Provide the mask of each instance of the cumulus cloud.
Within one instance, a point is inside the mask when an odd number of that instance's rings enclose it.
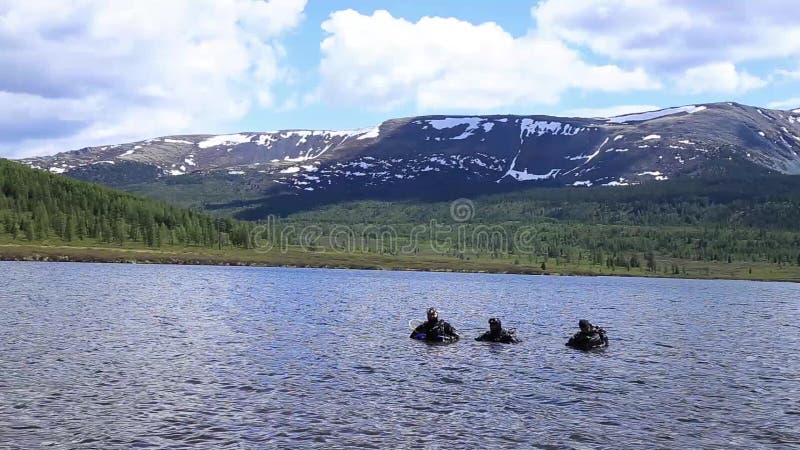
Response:
[[[765,86],[767,82],[762,79],[745,72],[739,71],[732,63],[714,63],[687,69],[676,79],[676,85],[681,91],[693,94],[713,92],[726,93],[740,93]]]
[[[736,63],[751,60],[786,57],[800,54],[800,8],[790,7],[782,0],[759,0],[756,4],[748,0],[733,0],[722,2],[704,2],[692,0],[545,0],[531,9],[541,33],[590,49],[594,53],[623,61],[635,61],[650,67],[679,71],[720,61]]]
[[[490,22],[477,25],[453,18],[425,17],[416,22],[393,17],[388,11],[376,11],[370,16],[351,10],[334,12],[321,26],[327,34],[321,45],[321,94],[324,99],[334,103],[347,102],[382,109],[391,109],[410,103],[423,110],[459,109],[488,110],[512,105],[535,104],[556,104],[568,89],[609,92],[654,89],[660,86],[641,68],[626,69],[613,65],[593,65],[583,60],[580,54],[557,39],[544,38],[535,34],[516,38],[496,24]]]
[[[305,0],[220,0],[199,2],[194,0],[115,2],[92,0],[69,2],[54,0],[6,0],[0,6],[0,59],[3,68],[0,72],[0,154],[18,156],[67,150],[82,146],[109,143],[193,130],[216,129],[240,118],[256,105],[271,106],[275,104],[274,87],[285,78],[284,51],[280,43],[281,36],[302,21]]]
[[[662,109],[661,107],[653,105],[616,105],[614,106],[595,108],[586,108],[572,109],[564,111],[559,114],[560,116],[569,117],[602,118],[614,117],[627,114],[651,111]]]

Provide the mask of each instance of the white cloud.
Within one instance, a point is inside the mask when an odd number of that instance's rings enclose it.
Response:
[[[103,144],[194,130],[208,131],[222,127],[240,118],[256,105],[267,107],[275,104],[274,87],[285,78],[284,51],[278,39],[302,20],[306,0],[219,0],[198,2],[193,0],[113,2],[98,0],[67,2],[55,0],[7,0],[0,4],[0,123],[0,154],[17,156],[67,150],[82,146]],[[38,131],[34,134],[29,129],[35,125]]]
[[[424,17],[417,22],[396,18],[386,11],[377,11],[371,15],[364,15],[352,10],[336,11],[321,26],[328,35],[321,44],[323,57],[320,65],[322,98],[333,103],[348,102],[380,109],[389,109],[410,103],[423,110],[459,109],[488,110],[512,105],[535,104],[556,104],[564,92],[572,88],[593,91],[616,92],[659,88],[658,84],[642,69],[625,69],[612,65],[592,65],[582,60],[579,53],[556,39],[546,39],[534,34],[515,38],[498,25],[490,22],[478,25],[452,18]]]
[[[800,107],[800,97],[793,97],[785,100],[775,101],[768,103],[767,107],[772,109],[776,109],[793,110]]]
[[[798,70],[790,70],[780,69],[775,72],[778,76],[786,79],[795,80],[800,80],[800,68],[796,69]]]
[[[687,0],[546,0],[533,7],[532,12],[541,33],[592,49],[595,53],[624,61],[633,61],[647,66],[681,70],[720,61],[740,62],[750,60],[786,57],[800,54],[800,8],[788,6],[785,0],[760,0],[756,4],[748,0],[731,0],[723,2]]]
[[[693,94],[708,92],[731,93],[740,93],[765,86],[767,82],[762,79],[745,72],[738,71],[732,63],[713,63],[687,69],[676,79],[676,85],[679,90]]]
[[[572,109],[561,112],[558,116],[569,117],[602,118],[614,117],[634,113],[659,110],[663,108],[653,105],[616,105],[618,106],[613,106],[598,108],[586,108]]]

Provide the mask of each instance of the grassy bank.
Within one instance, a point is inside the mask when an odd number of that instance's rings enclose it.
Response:
[[[795,265],[778,265],[761,262],[747,263],[734,263],[699,261],[658,258],[659,267],[681,267],[677,274],[670,270],[649,271],[643,268],[611,268],[598,264],[566,262],[553,258],[531,264],[508,258],[490,258],[461,260],[446,256],[430,255],[389,255],[366,252],[343,253],[329,250],[311,251],[291,247],[283,251],[260,252],[255,250],[225,248],[221,250],[197,247],[166,247],[157,249],[132,246],[125,247],[48,244],[6,243],[0,244],[0,260],[27,261],[43,261],[209,265],[266,266],[365,269],[488,273],[658,277],[701,279],[727,279],[800,282],[800,267]]]

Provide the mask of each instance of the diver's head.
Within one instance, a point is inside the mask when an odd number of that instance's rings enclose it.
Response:
[[[427,317],[428,321],[434,322],[438,321],[438,310],[434,307],[430,307],[427,311]]]
[[[491,331],[495,332],[499,332],[502,328],[500,319],[496,318],[490,318],[488,322],[489,322],[489,327]]]
[[[582,331],[586,332],[591,331],[592,327],[591,323],[589,321],[585,319],[581,319],[580,321],[579,319],[579,327]]]

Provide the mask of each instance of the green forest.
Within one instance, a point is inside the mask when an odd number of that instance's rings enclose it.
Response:
[[[116,191],[100,186],[37,170],[6,160],[0,160],[0,233],[10,236],[13,240],[74,242],[78,241],[122,245],[130,242],[152,247],[167,245],[212,247],[225,245],[249,248],[251,224],[230,219],[216,219],[209,215]]]
[[[800,176],[771,175],[745,178],[717,178],[711,179],[689,178],[619,187],[573,188],[531,187],[487,195],[460,195],[473,201],[475,211],[470,223],[539,222],[563,222],[593,224],[653,226],[704,226],[745,227],[780,230],[800,230]],[[449,220],[449,201],[453,198],[434,201],[423,199],[400,200],[391,202],[366,200],[362,201],[334,203],[289,215],[320,221],[334,222],[419,223],[432,219]]]
[[[455,224],[451,216],[451,202],[402,201],[398,202],[364,201],[340,203],[289,215],[281,223],[321,226],[323,237],[339,224],[347,224],[354,228],[356,236],[395,235],[398,245],[386,245],[391,239],[379,239],[381,247],[371,251],[392,252],[402,248],[415,226],[426,224],[453,225],[449,234],[442,229],[434,239],[430,233],[422,233],[421,248],[446,247],[447,253],[457,258],[508,257],[528,263],[550,259],[628,268],[644,266],[656,256],[686,261],[763,263],[800,266],[800,177],[780,175],[746,179],[687,179],[637,186],[610,188],[536,188],[470,198],[472,213],[469,221]],[[670,263],[666,270],[679,271],[680,265]],[[519,243],[519,235],[524,235],[526,242]],[[484,229],[488,226],[492,231],[488,236]]]

